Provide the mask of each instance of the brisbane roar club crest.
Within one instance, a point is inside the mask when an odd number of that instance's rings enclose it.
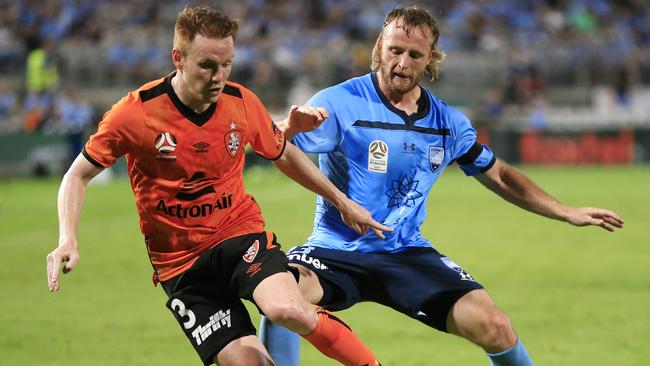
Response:
[[[374,172],[383,173],[387,173],[388,149],[388,145],[383,141],[379,140],[375,140],[370,143],[368,150],[368,170]]]
[[[432,172],[436,172],[440,167],[442,164],[444,160],[445,153],[444,148],[435,146],[429,146],[429,162]]]
[[[155,157],[160,160],[175,160],[176,156],[173,154],[176,149],[177,141],[175,137],[171,133],[167,132],[163,132],[158,135],[154,141],[154,145],[159,154]]]
[[[259,241],[255,240],[242,257],[245,262],[250,263],[254,260],[259,250]]]
[[[230,155],[233,159],[238,153],[241,145],[242,135],[238,130],[232,130],[228,132],[224,137],[224,141],[226,149]]]

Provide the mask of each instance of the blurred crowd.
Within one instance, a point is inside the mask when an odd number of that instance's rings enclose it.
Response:
[[[370,53],[385,14],[396,5],[418,5],[430,10],[441,22],[441,49],[451,55],[489,55],[489,60],[500,60],[505,75],[485,85],[477,77],[475,87],[486,91],[473,104],[478,123],[494,123],[510,105],[529,107],[532,115],[545,107],[544,90],[549,86],[580,85],[584,86],[607,85],[619,105],[627,104],[635,85],[649,82],[650,66],[650,5],[643,0],[460,0],[412,1],[296,0],[224,0],[220,1],[189,1],[189,5],[210,5],[241,21],[237,41],[235,68],[231,80],[242,83],[257,92],[271,109],[284,110],[288,104],[303,103],[313,91],[368,71]],[[170,53],[175,16],[188,1],[162,0],[0,0],[0,125],[12,115],[20,113],[20,126],[29,131],[46,128],[78,131],[97,119],[95,106],[81,96],[79,90],[112,86],[137,87],[143,82],[165,75],[171,71]],[[441,84],[454,84],[444,71],[454,65],[443,64]],[[544,113],[533,122],[544,125]],[[468,69],[463,73],[471,76],[474,70]]]

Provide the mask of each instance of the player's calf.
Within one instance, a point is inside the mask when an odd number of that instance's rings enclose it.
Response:
[[[365,346],[361,341],[344,322],[334,315],[320,307],[315,307],[318,314],[318,323],[313,331],[309,334],[302,336],[318,349],[323,354],[338,361],[347,366],[379,366],[381,365],[377,360],[372,351]]]

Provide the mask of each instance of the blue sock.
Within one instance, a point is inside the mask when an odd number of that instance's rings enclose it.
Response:
[[[502,352],[496,353],[487,353],[493,366],[532,366],[533,364],[532,360],[523,344],[519,339],[513,347]]]
[[[259,338],[268,351],[276,366],[299,366],[300,348],[300,336],[286,328],[273,323],[263,315],[260,324],[260,329]]]

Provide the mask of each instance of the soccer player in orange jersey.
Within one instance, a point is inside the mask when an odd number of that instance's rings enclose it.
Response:
[[[244,148],[249,143],[258,154],[272,161],[284,174],[325,198],[340,211],[344,222],[358,233],[372,231],[379,236],[390,229],[376,222],[366,210],[350,200],[325,178],[306,156],[287,141],[257,97],[243,86],[227,81],[234,58],[234,40],[238,26],[236,22],[208,8],[185,8],[177,17],[172,57],[176,70],[168,76],[148,83],[124,97],[105,114],[96,133],[91,137],[64,177],[58,194],[59,246],[47,256],[48,283],[50,291],[59,290],[59,269],[66,273],[73,269],[79,260],[76,230],[87,184],[95,176],[122,156],[126,157],[130,179],[149,256],[154,269],[154,282],[160,282],[169,297],[167,304],[205,365],[273,365],[273,361],[255,335],[255,329],[240,298],[251,300],[270,319],[302,335],[326,355],[346,365],[379,365],[374,356],[339,319],[303,299],[274,234],[265,230],[261,212],[253,197],[246,193],[243,182]]]

